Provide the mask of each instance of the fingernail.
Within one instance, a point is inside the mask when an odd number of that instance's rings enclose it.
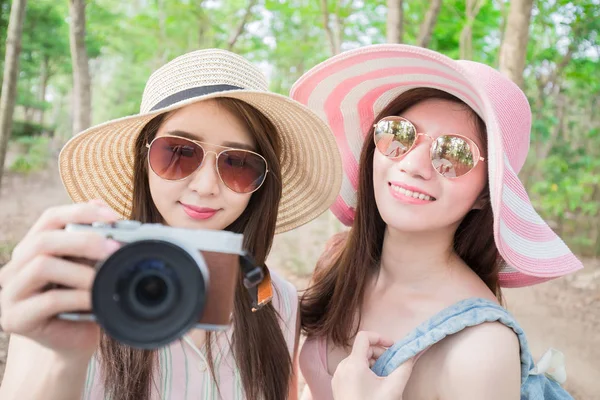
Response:
[[[111,239],[107,239],[105,242],[105,248],[107,252],[107,253],[111,253],[111,254],[117,250],[121,247],[121,244],[120,243],[116,241]]]

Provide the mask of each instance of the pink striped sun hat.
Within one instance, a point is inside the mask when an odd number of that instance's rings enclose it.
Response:
[[[357,199],[358,165],[363,142],[373,124],[375,116],[394,99],[407,90],[420,87],[430,87],[445,91],[463,100],[485,121],[488,134],[488,168],[496,245],[505,263],[500,273],[500,284],[504,287],[522,287],[546,281],[575,271],[583,267],[581,263],[565,244],[542,219],[534,209],[524,188],[517,175],[524,163],[529,149],[531,118],[530,106],[524,94],[516,84],[491,67],[477,62],[451,59],[434,51],[414,46],[386,44],[368,46],[342,53],[316,66],[302,76],[293,86],[290,94],[292,98],[306,105],[327,122],[333,130],[343,161],[344,173],[341,190],[331,210],[344,225],[352,224]]]

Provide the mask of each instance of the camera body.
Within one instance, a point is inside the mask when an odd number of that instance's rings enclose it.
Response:
[[[144,224],[137,221],[121,220],[111,224],[98,222],[90,225],[70,224],[64,229],[71,232],[93,232],[121,243],[122,247],[106,259],[98,261],[94,266],[97,270],[92,289],[92,313],[61,313],[59,318],[75,321],[97,321],[108,334],[119,341],[133,347],[148,349],[156,348],[171,343],[193,327],[208,330],[224,330],[230,325],[236,283],[241,266],[243,270],[246,287],[253,287],[262,280],[262,268],[255,265],[242,249],[243,235],[222,231],[173,228],[158,224]]]

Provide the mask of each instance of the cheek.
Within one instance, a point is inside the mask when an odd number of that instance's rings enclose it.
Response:
[[[375,192],[379,190],[383,187],[387,186],[387,171],[392,166],[392,162],[384,156],[375,150],[373,158],[373,181]]]
[[[445,186],[444,190],[446,203],[452,203],[458,208],[466,214],[472,208],[479,197],[485,186],[487,179],[485,170],[481,171],[474,171],[463,177],[459,178],[455,181],[449,180],[445,180]]]
[[[168,183],[154,174],[151,171],[148,175],[148,182],[153,201],[157,204],[160,203],[161,199],[164,198],[169,191],[165,189],[165,183]]]
[[[224,199],[226,203],[227,207],[230,211],[232,215],[235,215],[235,219],[243,213],[247,206],[251,198],[252,194],[241,194],[235,193],[227,189],[222,192],[224,195]]]
[[[168,212],[168,205],[178,200],[185,187],[185,182],[167,181],[162,179],[151,172],[148,175],[148,183],[152,200],[160,212],[164,217]]]

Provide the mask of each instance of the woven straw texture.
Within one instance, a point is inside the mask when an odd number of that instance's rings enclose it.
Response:
[[[82,202],[97,198],[103,199],[125,219],[131,214],[134,155],[134,143],[141,129],[156,115],[174,110],[195,102],[218,97],[236,98],[253,106],[263,113],[275,126],[283,144],[281,160],[283,183],[283,192],[278,215],[276,232],[281,233],[307,223],[328,209],[338,195],[342,176],[341,159],[333,136],[327,125],[316,115],[306,107],[287,97],[268,92],[266,79],[256,67],[242,57],[228,51],[211,49],[192,52],[174,59],[151,75],[144,91],[139,114],[107,122],[84,131],[72,138],[63,148],[59,157],[60,174],[67,192],[75,202]],[[181,101],[155,111],[149,111],[167,97],[188,89],[209,85],[233,85],[244,89],[214,93]]]

